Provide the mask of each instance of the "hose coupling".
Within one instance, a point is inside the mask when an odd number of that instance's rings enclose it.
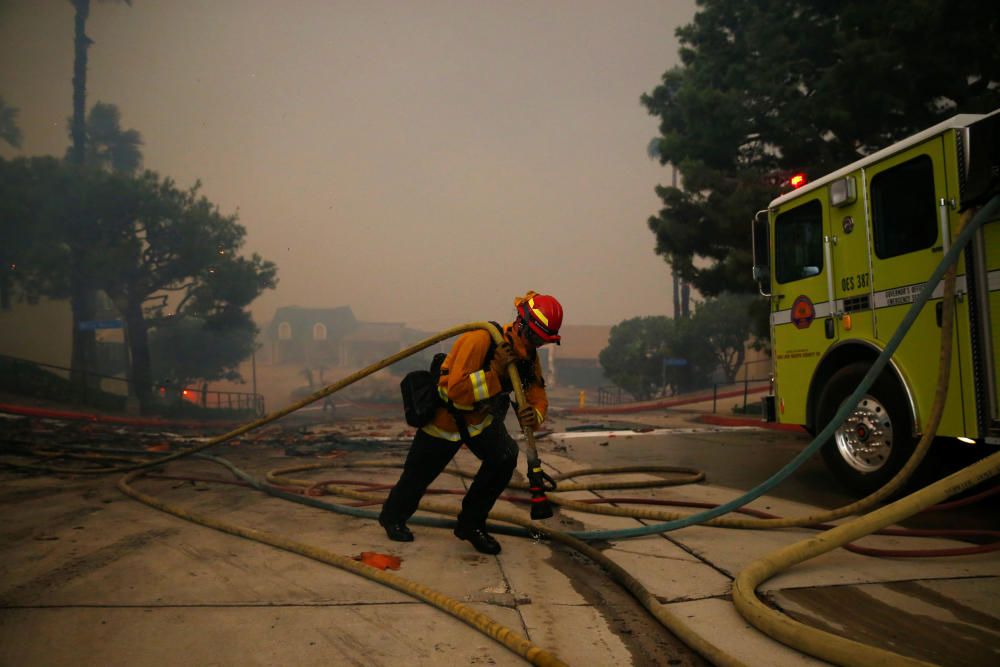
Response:
[[[555,480],[543,471],[539,462],[529,467],[528,472],[529,489],[531,494],[531,520],[546,519],[552,517],[554,513],[551,504],[546,495],[546,491],[555,491],[557,487]]]

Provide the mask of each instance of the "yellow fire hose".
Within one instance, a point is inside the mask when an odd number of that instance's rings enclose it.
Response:
[[[549,665],[562,664],[555,656],[527,641],[483,615],[418,583],[365,566],[350,558],[252,529],[238,527],[172,507],[133,489],[128,483],[140,474],[142,469],[195,453],[244,434],[325,397],[401,359],[449,337],[477,328],[487,328],[488,323],[472,323],[452,328],[324,388],[290,406],[222,435],[210,439],[200,445],[151,462],[119,468],[135,471],[119,483],[123,492],[154,507],[219,530],[262,542],[334,565],[382,583],[437,606],[492,637],[534,664]],[[490,518],[525,527],[574,548],[602,566],[656,618],[689,646],[716,665],[741,665],[740,661],[709,643],[673,614],[630,574],[599,551],[578,539],[515,514],[494,511]],[[810,517],[771,520],[718,517],[707,524],[743,528],[765,528],[812,524],[827,521],[834,514],[839,517],[876,503],[904,482],[916,464],[912,461],[882,491],[847,507]],[[659,519],[683,515],[655,510],[614,508],[578,503],[553,495],[553,501],[568,508],[640,518]],[[942,363],[950,362],[950,309],[953,303],[954,268],[946,276],[943,324]],[[561,491],[649,487],[649,482],[602,482],[587,484],[562,484]],[[939,385],[940,405],[936,402],[931,421],[913,458],[919,460],[928,445],[944,402]],[[689,483],[702,480],[703,473],[685,468],[662,466],[656,471],[682,473],[687,476],[671,483]],[[592,473],[653,472],[650,468],[625,467],[578,471],[566,476],[577,477]],[[326,466],[321,464],[277,471],[268,477],[270,482],[280,484],[312,484],[306,481],[281,478],[280,473]],[[444,514],[455,514],[454,508],[424,499],[419,508]],[[330,492],[372,501],[378,497],[335,486]],[[517,396],[521,381],[515,376],[513,384]],[[529,455],[534,452],[534,440],[529,439]],[[513,483],[514,487],[526,488],[523,484]],[[940,376],[947,380],[945,370]]]
[[[129,495],[160,509],[220,530],[259,541],[329,563],[383,583],[435,605],[475,627],[535,664],[559,664],[558,659],[486,617],[415,582],[362,565],[353,559],[255,530],[231,526],[210,518],[198,516],[169,506],[132,489],[127,482],[139,475],[138,470],[120,483],[122,490]],[[710,644],[674,615],[631,575],[599,551],[577,539],[511,513],[493,512],[490,518],[526,527],[567,545],[586,555],[602,566],[666,627],[692,648],[716,665],[740,665],[740,661]],[[475,328],[486,328],[487,323],[472,323],[447,330],[417,345],[347,377],[277,412],[209,440],[198,446],[142,466],[161,465],[169,460],[194,453],[239,436],[323,398],[401,359],[442,340]],[[776,523],[784,525],[807,525],[828,520],[830,512],[813,517],[771,520],[719,517],[709,524],[739,527],[780,527]],[[653,510],[633,509],[629,510],[578,503],[553,495],[551,500],[566,507],[594,512],[658,519],[676,514]],[[642,482],[605,482],[593,484],[563,484],[560,490],[631,488],[650,485]],[[888,490],[836,511],[841,517],[863,506],[870,506],[893,490]],[[663,466],[659,471],[684,473],[688,476],[677,483],[698,482],[704,474],[688,469]],[[426,499],[421,501],[421,509],[454,515],[455,509]],[[625,468],[573,472],[573,478],[594,472],[652,472],[649,468]],[[329,489],[337,494],[372,500],[372,495],[341,488]],[[953,284],[954,269],[946,274],[945,309],[951,308],[949,281]],[[890,484],[899,487],[916,464],[906,467]],[[308,482],[277,477],[284,470],[268,477],[270,482],[282,484]],[[929,439],[930,427],[921,443],[924,452]],[[513,383],[516,395],[521,385],[516,376]],[[942,322],[950,325],[951,319],[945,315]],[[942,341],[950,343],[950,332]],[[528,443],[532,450],[535,442],[531,439]],[[923,456],[919,450],[913,457]],[[322,466],[305,466],[298,469]]]
[[[476,329],[486,329],[497,343],[501,342],[500,334],[489,322],[476,322],[451,328],[334,383],[287,407],[207,441],[202,444],[144,464],[106,469],[101,472],[133,471],[119,482],[119,488],[126,494],[151,506],[189,520],[233,534],[257,540],[348,569],[363,576],[377,580],[421,599],[445,600],[442,604],[432,603],[467,622],[467,614],[460,604],[438,593],[428,596],[425,586],[371,568],[361,567],[352,559],[251,529],[241,528],[170,506],[135,490],[128,484],[145,469],[196,453],[249,432],[323,398],[371,374],[442,340]],[[744,664],[710,644],[670,612],[630,574],[598,551],[581,541],[513,514],[504,515],[490,514],[492,518],[524,526],[576,548],[601,564],[641,602],[654,616],[687,644],[716,664],[736,667]],[[535,664],[562,664],[549,653],[537,647],[521,645],[523,640],[507,628],[495,629],[493,622],[486,617],[486,624],[473,626],[505,644]],[[516,399],[521,406],[525,403],[519,376],[515,366],[509,368]],[[529,464],[538,461],[533,435],[528,428],[525,432]],[[686,468],[678,468],[672,471],[687,473],[691,481],[698,481],[704,475]]]
[[[753,564],[741,574],[741,587],[733,592],[738,610],[762,631],[805,652],[828,659],[835,654],[841,661],[837,664],[909,664],[906,657],[846,640],[799,624],[769,609],[754,596],[754,587],[780,569],[769,567],[772,561],[765,559]],[[711,520],[707,525],[748,528],[771,528],[814,525],[866,509],[895,492],[906,482],[921,461],[936,433],[947,395],[952,345],[955,269],[954,264],[945,272],[939,371],[934,403],[920,442],[907,464],[886,486],[862,500],[838,509],[809,516],[787,519],[749,519],[722,517]],[[539,524],[531,524],[518,517],[495,512],[490,517],[529,527],[573,547],[601,564],[657,618],[691,647],[716,664],[738,664],[737,660],[706,642],[662,606],[633,577],[585,543],[558,531],[549,530]],[[897,502],[888,507],[913,508],[906,514],[880,511],[848,523],[853,529],[836,528],[823,534],[840,540],[834,543],[815,537],[778,553],[785,556],[786,562],[776,558],[775,563],[785,563],[786,567],[842,545],[897,521],[939,501],[945,496],[936,495],[930,489],[948,487],[940,483],[926,491],[930,500],[910,503]],[[593,512],[654,519],[680,515],[652,510],[626,510],[610,507],[597,508],[591,505],[565,500],[554,494],[553,501],[568,507]],[[455,513],[452,509],[422,500],[420,508],[443,513]],[[338,488],[332,490],[338,494],[371,499],[371,495]],[[268,478],[273,483],[305,483],[299,480],[280,479],[276,473]],[[964,479],[974,479],[978,473],[971,468]],[[960,228],[968,222],[971,212],[964,216]],[[815,552],[810,546],[817,544],[826,547]],[[968,487],[949,487],[953,493]],[[843,649],[842,642],[847,642],[851,648]],[[890,517],[883,523],[879,522],[881,517]]]
[[[839,665],[865,667],[897,665],[918,665],[926,667],[928,663],[860,643],[801,624],[764,604],[756,595],[755,588],[782,570],[825,553],[891,524],[896,523],[950,496],[972,487],[1000,473],[1000,452],[941,480],[913,494],[863,516],[797,543],[782,548],[750,564],[737,575],[733,587],[733,598],[736,608],[745,619],[761,631],[798,650]]]
[[[235,535],[255,540],[337,566],[382,583],[435,605],[492,637],[534,664],[543,665],[563,665],[561,661],[550,653],[531,644],[509,629],[453,600],[418,583],[362,565],[350,558],[250,528],[242,528],[169,505],[134,489],[130,483],[147,468],[160,466],[171,461],[192,455],[266,425],[348,386],[375,372],[447,338],[476,329],[486,329],[497,343],[501,342],[500,334],[489,322],[474,322],[445,330],[415,345],[352,374],[282,409],[190,448],[148,462],[96,470],[47,468],[52,471],[100,474],[125,471],[129,473],[117,483],[123,493],[150,506],[194,522]],[[512,514],[498,515],[490,513],[492,518],[528,527],[576,548],[604,566],[662,623],[680,637],[683,641],[716,664],[736,667],[744,664],[701,638],[670,612],[630,574],[598,551],[581,541]],[[523,406],[525,401],[517,368],[512,364],[509,368],[516,400]],[[525,432],[529,465],[538,463],[533,434],[528,428]],[[689,474],[686,481],[699,481],[704,475],[687,468],[663,467],[671,471]],[[604,488],[628,488],[609,485]]]
[[[535,665],[547,667],[566,667],[565,663],[551,653],[535,645],[489,617],[447,596],[419,583],[361,563],[351,558],[280,536],[250,528],[241,527],[170,505],[138,491],[129,483],[144,472],[140,470],[128,474],[119,481],[118,487],[123,493],[152,507],[190,521],[224,532],[263,543],[337,567],[385,585],[428,603],[448,613],[497,641]]]
[[[943,283],[941,341],[939,349],[939,369],[934,401],[921,437],[910,458],[897,474],[882,487],[864,498],[839,508],[815,513],[805,516],[769,519],[731,516],[723,516],[710,519],[699,525],[745,529],[770,529],[811,526],[824,523],[867,510],[898,491],[909,479],[923,460],[933,441],[943,415],[951,369],[956,268],[954,264],[945,272]],[[594,513],[660,521],[672,520],[685,517],[689,514],[646,508],[625,508],[610,506],[597,506],[572,501],[553,494],[550,499],[554,503],[569,509]],[[961,228],[967,220],[967,215],[963,220]],[[562,490],[572,490],[567,485]]]
[[[908,658],[829,635],[797,623],[769,609],[754,596],[754,588],[777,571],[837,547],[901,519],[997,473],[1000,463],[995,456],[901,501],[778,552],[751,565],[739,575],[733,593],[737,608],[759,629],[803,651],[843,664],[891,664]],[[171,507],[139,492],[128,484],[145,469],[196,453],[245,434],[323,398],[379,370],[447,338],[479,328],[486,329],[498,343],[501,334],[486,321],[456,326],[346,377],[289,406],[190,448],[145,463],[98,470],[64,470],[76,473],[133,472],[118,483],[123,493],[164,511],[236,535],[253,539],[349,570],[434,604],[487,634],[535,664],[559,665],[559,659],[484,616],[419,584],[361,564],[349,558],[252,529],[237,527]],[[814,525],[852,514],[877,504],[900,488],[916,468],[930,445],[942,413],[950,365],[955,273],[954,265],[946,272],[942,319],[941,370],[934,404],[921,440],[909,462],[885,487],[864,499],[841,508],[805,517],[774,519],[720,517],[707,521],[706,525],[745,528],[773,528]],[[583,541],[512,513],[494,511],[489,518],[523,526],[574,548],[600,564],[667,628],[715,665],[737,665],[742,663],[706,641],[670,612],[629,573]],[[553,495],[550,500],[571,509],[643,519],[672,519],[687,515],[648,509],[625,509],[578,503]],[[649,483],[609,482],[594,484],[562,484],[560,491],[603,488],[635,488]],[[689,476],[676,484],[700,481],[704,474],[685,468],[661,467],[657,471],[683,473]],[[283,479],[278,474],[320,466],[290,468],[268,476],[270,482],[282,484],[309,484],[313,482]],[[579,471],[566,476],[573,477],[600,472],[651,472],[651,468],[626,468]],[[329,490],[343,496],[372,500],[379,497],[334,486]],[[419,508],[454,515],[453,508],[424,499]],[[539,461],[530,429],[525,434],[529,464]],[[510,367],[516,400],[525,403],[515,366]]]
[[[726,667],[740,667],[746,664],[708,641],[672,612],[651,592],[632,575],[599,550],[565,532],[551,529],[543,523],[531,521],[516,513],[494,510],[489,515],[490,519],[524,527],[568,546],[583,554],[602,567],[620,584],[630,592],[661,624],[672,632],[688,646],[715,665]],[[349,464],[330,462],[298,465],[273,471],[266,475],[267,481],[275,485],[309,487],[316,486],[313,481],[282,476],[296,472],[334,467],[399,467],[395,464],[374,461]],[[374,494],[332,484],[322,484],[323,488],[334,495],[376,502],[380,502],[385,499],[385,494]],[[453,516],[458,515],[458,509],[451,505],[423,498],[418,505],[420,510]],[[649,481],[640,484],[650,486]],[[636,470],[629,467],[626,471]]]
[[[460,603],[420,584],[358,563],[353,559],[278,536],[248,528],[244,528],[192,513],[159,501],[132,488],[129,483],[145,469],[196,453],[237,437],[283,417],[325,397],[377,371],[443,340],[475,329],[485,329],[498,344],[502,342],[502,335],[490,322],[474,322],[445,330],[415,345],[352,374],[282,409],[221,435],[209,439],[200,445],[143,464],[104,469],[99,472],[132,471],[119,481],[118,487],[123,493],[153,507],[191,521],[225,532],[261,542],[333,565],[379,582],[437,606],[503,644],[534,664],[553,667],[566,665],[552,654],[532,644],[504,626]],[[517,367],[511,363],[508,369],[518,405],[526,404]],[[530,465],[540,466],[532,431],[525,428],[526,454]]]
[[[778,572],[832,550],[901,520],[1000,473],[1000,453],[994,455],[891,504],[795,544],[784,547],[753,562],[738,573],[733,586],[733,602],[740,614],[762,632],[800,651],[840,665],[860,666],[885,665],[924,665],[928,663],[841,637],[798,622],[764,604],[756,595],[756,588]],[[939,369],[934,401],[924,432],[911,459],[889,483],[867,498],[829,513],[830,518],[839,518],[887,497],[903,485],[922,460],[935,435],[943,413],[950,375],[954,310],[954,291],[956,267],[953,263],[945,273],[944,281]],[[771,520],[748,520],[748,527],[765,527]],[[971,209],[962,218],[956,235],[965,227],[972,215]],[[830,519],[824,518],[812,523],[824,523]]]

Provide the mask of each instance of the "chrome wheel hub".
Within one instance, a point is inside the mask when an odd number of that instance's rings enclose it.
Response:
[[[835,441],[840,455],[846,463],[854,469],[863,473],[871,473],[881,468],[887,461],[891,452],[893,437],[893,429],[889,413],[881,403],[872,396],[866,394],[835,433]]]

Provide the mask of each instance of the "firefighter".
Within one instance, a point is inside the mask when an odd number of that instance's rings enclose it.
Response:
[[[460,539],[469,541],[477,551],[488,554],[498,554],[502,547],[486,530],[486,518],[497,499],[509,483],[516,465],[518,447],[505,428],[504,421],[510,402],[508,394],[512,389],[507,365],[517,363],[527,404],[515,408],[521,428],[536,430],[545,418],[548,405],[537,349],[547,343],[560,343],[559,331],[563,315],[561,305],[554,297],[530,292],[514,300],[517,317],[503,329],[504,342],[496,345],[487,331],[479,330],[465,333],[456,340],[442,365],[437,388],[443,403],[430,423],[417,430],[399,480],[384,503],[379,520],[390,540],[408,542],[415,538],[405,523],[415,511],[426,490],[453,458],[463,443],[481,460],[481,464],[463,500],[454,534]]]

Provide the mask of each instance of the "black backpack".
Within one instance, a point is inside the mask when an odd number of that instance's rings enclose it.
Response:
[[[451,404],[444,401],[438,391],[438,387],[442,364],[448,355],[444,353],[436,353],[432,359],[429,369],[413,371],[405,375],[400,384],[406,424],[419,429],[431,421],[439,407],[449,408],[456,417],[463,439],[467,439],[464,421]],[[496,344],[492,339],[484,360],[484,369],[488,369],[495,350]],[[495,322],[490,322],[502,333],[504,328]]]
[[[403,401],[405,420],[408,425],[419,428],[429,423],[433,418],[438,407],[442,406],[443,402],[438,391],[438,384],[441,366],[447,355],[443,353],[436,353],[433,358],[429,370],[416,370],[405,375],[400,384]]]

